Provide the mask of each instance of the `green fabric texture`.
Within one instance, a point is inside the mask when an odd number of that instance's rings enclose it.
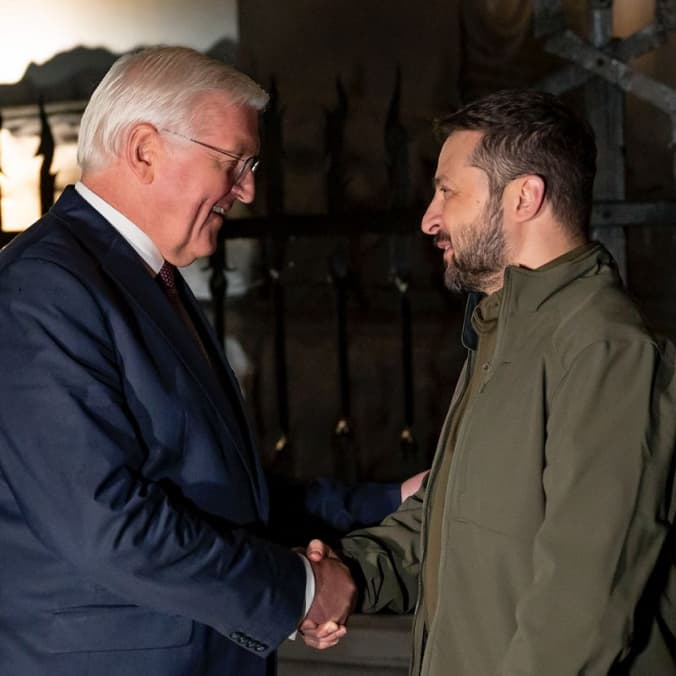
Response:
[[[502,297],[501,290],[483,299],[474,310],[471,316],[471,322],[478,338],[478,345],[475,354],[470,352],[467,369],[470,376],[466,386],[462,387],[459,402],[449,415],[451,420],[449,432],[438,473],[433,484],[428,486],[430,504],[426,551],[427,551],[422,572],[423,588],[425,592],[424,605],[426,612],[425,623],[430,627],[436,612],[438,593],[439,564],[441,553],[441,540],[443,509],[445,498],[445,488],[448,484],[448,477],[459,425],[466,409],[474,399],[483,382],[482,374],[489,369],[496,343],[498,315]]]
[[[668,676],[675,673],[673,632],[676,628],[676,579],[674,563],[674,442],[676,438],[676,392],[674,347],[653,337],[623,289],[610,256],[601,245],[583,247],[539,270],[510,267],[506,271],[493,354],[476,395],[464,409],[454,444],[449,444],[455,410],[462,398],[469,371],[466,362],[442,431],[430,476],[421,491],[379,526],[351,534],[340,543],[365,581],[362,611],[415,612],[411,673],[417,676]],[[426,628],[425,579],[419,585],[421,568],[426,569],[426,543],[432,510],[443,506],[438,537],[436,610]],[[447,476],[441,474],[449,446],[453,451]],[[444,499],[428,501],[425,496],[428,485]]]

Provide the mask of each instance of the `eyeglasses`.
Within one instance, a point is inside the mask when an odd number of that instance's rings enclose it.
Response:
[[[158,131],[169,133],[225,156],[231,159],[241,163],[240,169],[234,176],[233,180],[234,184],[240,183],[249,172],[255,173],[260,163],[259,156],[253,156],[245,157],[222,149],[172,130],[163,128]]]

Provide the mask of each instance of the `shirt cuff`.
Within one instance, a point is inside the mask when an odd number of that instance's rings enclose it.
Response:
[[[303,620],[308,613],[314,599],[315,593],[315,580],[313,571],[310,563],[304,555],[299,553],[299,555],[304,564],[306,573],[306,583],[304,605]],[[288,638],[291,640],[295,640],[297,632],[295,630]]]

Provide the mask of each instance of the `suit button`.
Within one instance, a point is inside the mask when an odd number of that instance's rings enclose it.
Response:
[[[268,647],[264,644],[260,644],[260,643],[253,649],[257,652],[263,652]]]

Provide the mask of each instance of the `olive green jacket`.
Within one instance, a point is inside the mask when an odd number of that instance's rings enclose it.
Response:
[[[425,528],[429,518],[423,489],[377,527],[352,533],[341,542],[344,552],[353,559],[364,588],[361,610],[409,612],[416,606],[411,674],[427,676],[668,676],[676,673],[673,634],[676,624],[676,579],[674,564],[674,446],[676,422],[676,387],[672,346],[655,341],[624,292],[609,254],[599,245],[546,270],[507,268],[494,357],[476,397],[469,402],[460,424],[447,485],[442,525],[438,608],[431,627],[425,628],[419,565],[425,554]],[[472,367],[471,349],[442,431],[428,484],[435,483],[452,413]]]

